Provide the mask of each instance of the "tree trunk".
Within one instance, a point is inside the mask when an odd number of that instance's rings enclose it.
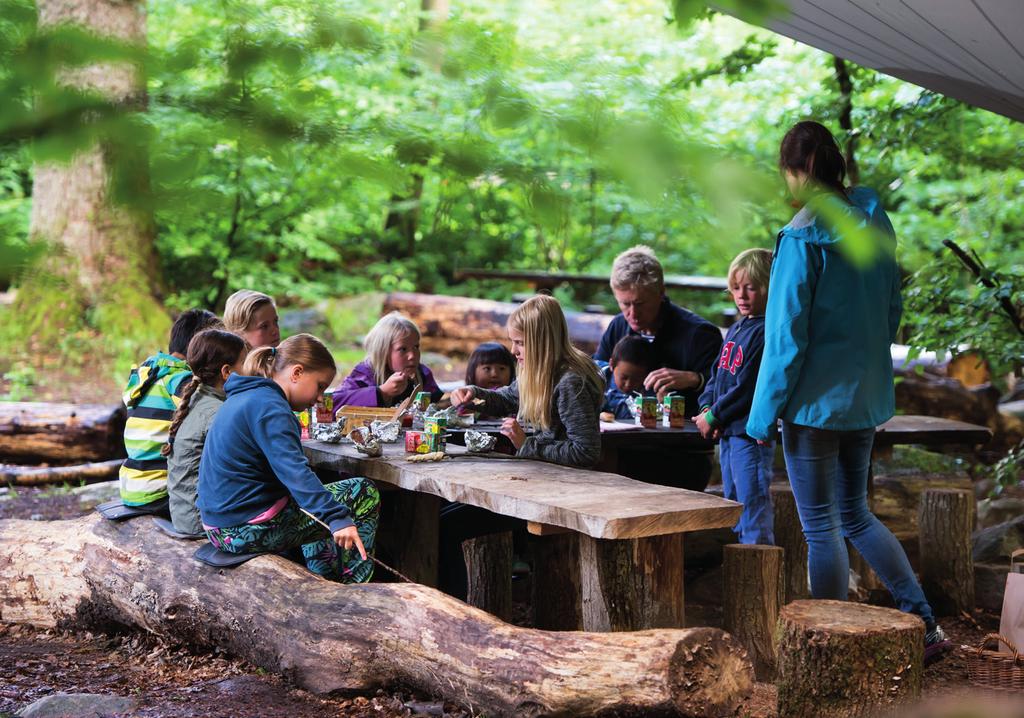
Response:
[[[439,592],[417,584],[370,584],[343,586],[313,576],[304,568],[277,556],[261,556],[231,571],[212,569],[191,559],[194,543],[176,541],[160,533],[147,518],[118,523],[87,517],[69,522],[0,521],[0,620],[45,626],[102,626],[111,622],[136,627],[194,647],[218,647],[268,670],[287,673],[299,685],[314,692],[367,691],[401,684],[458,702],[476,713],[513,716],[622,714],[728,716],[752,687],[752,671],[743,649],[727,633],[707,628],[610,634],[556,634],[514,627]]]
[[[921,692],[924,639],[924,624],[918,617],[895,610],[848,602],[803,600],[782,607],[779,624],[779,647],[778,706],[780,718],[841,718],[879,715],[890,706],[910,704],[917,700]]]
[[[974,584],[974,567],[972,553],[972,534],[975,506],[973,491],[967,490],[944,489],[930,489],[923,492],[919,511],[920,543],[920,557],[922,585],[936,615],[958,615],[962,611],[972,611],[975,603]]]
[[[422,332],[422,349],[452,355],[468,356],[481,343],[490,341],[508,343],[506,325],[509,314],[518,306],[511,303],[486,300],[412,293],[389,293],[384,301],[383,312],[400,311],[417,323]],[[612,317],[605,315],[565,311],[571,342],[590,355],[596,350],[602,336]]]
[[[119,469],[123,462],[120,458],[103,462],[60,467],[29,468],[19,467],[0,468],[0,483],[8,483],[24,486],[29,486],[56,483],[78,483],[107,481],[118,477]]]
[[[846,143],[844,158],[846,162],[848,182],[849,186],[856,186],[859,182],[859,170],[855,156],[856,134],[852,125],[853,85],[845,60],[837,56],[833,56],[835,76],[840,92],[839,124],[845,135]]]
[[[19,291],[16,303],[21,323],[30,331],[49,330],[56,338],[59,329],[80,320],[84,307],[93,307],[92,320],[108,341],[128,337],[140,344],[165,340],[169,320],[153,296],[160,286],[154,242],[155,227],[148,201],[149,184],[148,163],[144,147],[121,128],[119,136],[101,138],[97,145],[76,154],[68,163],[48,161],[35,166],[30,236],[49,243],[54,249],[39,275],[30,276]],[[41,29],[71,23],[99,36],[146,46],[145,2],[113,0],[40,0],[37,4]],[[70,87],[95,91],[127,113],[145,110],[146,98],[142,68],[129,62],[116,62],[59,70],[56,80]],[[141,201],[125,204],[122,193]]]
[[[510,621],[512,616],[512,596],[511,575],[513,555],[512,533],[507,531],[463,541],[462,548],[467,568],[468,580],[467,603],[499,618],[504,621]]]
[[[125,407],[94,404],[79,405],[32,402],[0,402],[0,457],[22,463],[58,462],[63,463],[75,463],[87,461],[100,461],[124,456],[123,431],[126,419]]]
[[[770,487],[774,514],[774,532],[776,545],[784,549],[785,585],[785,603],[807,598],[809,594],[808,577],[808,549],[799,518],[791,486],[787,484],[774,484]]]
[[[753,663],[758,681],[771,681],[775,677],[777,661],[774,633],[785,594],[783,549],[773,546],[732,544],[725,546],[723,558],[724,612],[723,628],[744,643]]]

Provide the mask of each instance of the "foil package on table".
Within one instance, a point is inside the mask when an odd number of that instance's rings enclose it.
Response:
[[[356,447],[357,451],[369,457],[374,458],[382,456],[383,452],[383,448],[382,443],[379,438],[374,435],[370,427],[360,427],[352,432],[350,435]]]
[[[318,423],[311,426],[311,438],[314,440],[329,443],[340,443],[342,439],[344,426],[344,421],[329,423]]]
[[[493,450],[498,437],[483,432],[472,430],[467,430],[464,436],[466,448],[469,453],[484,453]]]
[[[401,421],[393,421],[385,422],[378,420],[371,421],[370,430],[372,435],[384,443],[393,443],[398,441],[401,425]]]

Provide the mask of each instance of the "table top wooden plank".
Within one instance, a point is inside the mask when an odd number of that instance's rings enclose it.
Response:
[[[709,494],[645,483],[614,474],[572,468],[536,461],[489,455],[480,457],[467,454],[462,447],[449,446],[450,459],[435,463],[413,463],[405,461],[404,447],[398,444],[385,445],[385,456],[373,459],[360,455],[351,444],[329,444],[308,440],[302,444],[311,466],[356,474],[405,489],[427,493],[529,521],[563,527],[597,538],[612,539],[634,538],[734,526],[742,510],[742,505]]]

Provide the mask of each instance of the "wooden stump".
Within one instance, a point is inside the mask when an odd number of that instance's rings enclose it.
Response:
[[[533,552],[534,566],[532,575],[534,624],[536,628],[548,630],[583,630],[582,606],[580,590],[579,534],[573,532],[550,535],[540,535],[533,539],[535,546]]]
[[[467,603],[483,610],[505,621],[510,621],[512,614],[512,594],[511,577],[513,553],[513,544],[512,533],[507,531],[464,541],[462,547],[467,568],[468,586]]]
[[[771,491],[774,514],[774,530],[776,545],[784,549],[785,590],[785,603],[809,597],[808,574],[808,548],[801,526],[791,486],[787,484],[772,484]]]
[[[747,649],[759,681],[770,681],[775,677],[777,661],[774,633],[785,592],[783,564],[785,559],[783,549],[773,546],[732,544],[725,547],[723,561],[724,605],[723,628],[741,641]]]
[[[924,639],[924,624],[918,617],[895,610],[848,602],[800,600],[781,608],[779,624],[779,653],[778,698],[779,718],[839,718],[875,716],[889,707],[916,702],[921,692]]]
[[[936,615],[957,615],[962,611],[972,611],[975,605],[974,584],[974,569],[971,538],[975,509],[974,495],[971,491],[948,489],[929,489],[923,493],[919,511],[920,543],[920,559],[923,588]]]
[[[422,493],[399,490],[388,490],[383,500],[394,504],[394,520],[378,532],[378,549],[391,558],[396,569],[416,582],[433,587],[438,586],[439,542],[439,521],[440,501],[438,497]],[[386,579],[386,572],[378,568],[374,571],[378,577]]]

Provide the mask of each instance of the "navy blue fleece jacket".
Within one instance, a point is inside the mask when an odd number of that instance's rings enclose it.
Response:
[[[199,469],[198,505],[203,523],[208,526],[226,528],[243,525],[270,508],[289,493],[299,506],[329,525],[333,533],[354,524],[347,507],[335,501],[309,466],[301,448],[300,426],[281,388],[270,379],[232,374],[224,386],[227,398],[214,419],[206,438]]]
[[[699,400],[700,408],[711,407],[710,424],[721,429],[724,436],[741,436],[746,434],[746,424],[753,398],[764,348],[765,316],[744,318],[730,327],[709,381]]]

